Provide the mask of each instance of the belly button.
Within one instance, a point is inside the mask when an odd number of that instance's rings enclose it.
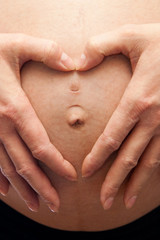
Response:
[[[77,105],[78,106],[71,106],[67,111],[67,116],[66,114],[67,120],[67,122],[70,127],[77,128],[83,126],[85,124],[87,116],[86,117],[86,112],[84,110],[81,106]]]

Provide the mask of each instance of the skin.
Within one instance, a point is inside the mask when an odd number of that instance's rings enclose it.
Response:
[[[1,154],[0,163],[1,168],[0,179],[0,192],[4,195],[8,194],[9,182],[14,187],[20,196],[31,210],[36,211],[39,205],[38,194],[52,210],[56,211],[59,206],[59,198],[57,192],[51,184],[49,179],[43,172],[37,164],[36,158],[37,159],[43,162],[51,168],[56,173],[70,180],[76,180],[76,173],[73,166],[67,161],[63,157],[59,151],[54,146],[51,142],[42,124],[38,118],[33,108],[21,86],[20,77],[20,71],[24,63],[30,60],[42,62],[51,68],[62,71],[72,71],[75,67],[73,61],[62,50],[59,45],[53,41],[45,39],[37,38],[22,34],[0,34],[0,58],[1,62],[0,66],[1,76],[1,83],[0,90],[1,94],[0,99],[0,156]],[[39,183],[43,178],[43,183],[40,187]]]
[[[58,193],[60,200],[60,205],[59,212],[54,214],[49,210],[44,202],[40,200],[39,211],[35,213],[28,210],[26,206],[14,189],[10,187],[7,196],[1,199],[10,206],[33,220],[54,228],[70,230],[104,230],[114,228],[130,222],[142,216],[159,205],[160,193],[160,189],[159,172],[153,174],[149,181],[143,189],[133,208],[127,210],[124,205],[123,200],[124,191],[127,181],[120,188],[111,209],[104,211],[100,201],[100,190],[108,170],[115,159],[116,155],[109,157],[101,169],[95,174],[89,178],[81,179],[81,167],[84,159],[91,149],[93,145],[104,129],[131,78],[130,64],[128,60],[116,55],[105,59],[101,64],[90,70],[85,72],[73,71],[65,73],[55,71],[35,62],[28,63],[21,72],[22,87],[23,87],[40,120],[47,131],[49,138],[53,144],[76,169],[78,174],[78,181],[71,182],[58,175],[49,168],[39,161],[41,168],[49,178]],[[91,5],[90,0],[65,1],[47,0],[45,3],[41,0],[37,1],[19,0],[15,0],[15,5],[10,0],[1,2],[0,28],[1,32],[22,32],[37,37],[41,37],[56,40],[71,57],[74,60],[79,57],[87,40],[95,34],[106,33],[125,23],[137,23],[160,22],[159,9],[160,5],[158,0],[150,1],[146,0],[142,1],[112,0],[114,1],[105,0],[99,1],[93,0]],[[74,120],[76,115],[85,123],[80,127],[71,127],[70,123]],[[71,90],[76,89],[78,84],[79,91],[73,93]],[[79,108],[75,106],[71,108],[71,105],[79,105]],[[45,181],[41,180],[41,185]],[[35,172],[33,177],[36,177]]]
[[[92,175],[103,165],[106,160],[115,150],[119,149],[118,155],[108,172],[101,188],[101,201],[104,209],[109,209],[112,205],[121,185],[130,172],[131,176],[126,188],[124,195],[124,201],[127,208],[131,208],[141,192],[143,188],[158,168],[160,163],[160,151],[159,147],[160,141],[160,88],[159,82],[160,68],[159,70],[160,55],[158,49],[160,49],[160,23],[154,24],[145,24],[139,25],[133,24],[129,25],[125,25],[113,31],[93,37],[87,43],[76,70],[84,71],[93,67],[101,63],[105,56],[122,53],[130,59],[133,75],[117,107],[113,113],[103,132],[94,145],[91,151],[85,158],[82,167],[82,173],[84,177],[88,177]]]
[[[86,157],[82,167],[82,173],[84,177],[91,176],[97,169],[101,167],[105,160],[113,151],[117,150],[126,136],[138,122],[140,122],[137,127],[123,144],[116,160],[107,175],[101,190],[101,201],[104,208],[109,209],[113,203],[115,197],[122,183],[130,171],[138,164],[127,186],[124,199],[127,208],[131,208],[135,202],[139,193],[145,184],[152,175],[153,171],[159,166],[159,162],[158,158],[159,154],[159,135],[157,130],[159,129],[158,119],[157,115],[159,111],[159,105],[158,98],[152,100],[152,96],[158,96],[159,92],[155,92],[150,88],[147,97],[146,90],[146,80],[139,87],[139,80],[149,66],[143,65],[145,54],[150,54],[152,50],[153,59],[155,59],[153,47],[159,43],[159,24],[150,24],[150,31],[147,25],[134,25],[124,26],[115,31],[92,38],[87,44],[86,48],[79,64],[77,64],[77,70],[87,70],[99,64],[103,60],[104,56],[120,53],[121,52],[130,58],[133,72],[132,80],[128,86],[120,103],[106,127],[104,131],[95,144],[90,154]],[[22,179],[15,184],[15,186],[22,197],[30,208],[36,209],[35,205],[30,199],[28,200],[23,191],[24,185],[19,183]],[[6,190],[0,190],[4,195],[8,187],[8,183],[1,173],[1,182]],[[5,172],[6,164],[1,163],[2,169],[5,176],[7,175],[8,180],[14,185],[13,181],[9,175]],[[1,144],[1,152],[7,159],[7,155],[3,146]],[[157,33],[157,37],[152,41],[152,34],[153,30]],[[147,83],[150,86],[154,76],[151,76]],[[153,115],[153,122],[149,120],[151,111]],[[138,140],[141,136],[142,131],[145,133],[140,142]],[[133,115],[135,119],[130,119],[130,122],[126,121]],[[114,45],[113,42],[115,38],[119,40]],[[123,118],[124,121],[120,124],[119,119]],[[135,43],[138,40],[137,48],[135,50]],[[107,142],[108,138],[113,141],[111,146],[111,142]],[[154,90],[157,87],[156,82],[153,88]],[[42,196],[41,190],[36,190]],[[141,163],[137,163],[141,156]],[[128,111],[128,102],[131,107]],[[141,89],[140,93],[136,91],[137,89]],[[151,98],[147,98],[152,92]],[[49,201],[55,204],[55,200]],[[110,43],[108,39],[108,35],[110,36]],[[136,68],[138,63],[138,74]],[[137,109],[134,107],[138,108],[137,114],[135,113]],[[110,132],[110,129],[114,129],[114,131]],[[17,172],[21,175],[21,170]],[[57,205],[54,210],[58,209]],[[134,96],[132,96],[132,92],[134,92]],[[119,131],[123,128],[123,132]],[[135,142],[139,143],[135,146]],[[34,184],[36,185],[36,181],[34,180]],[[54,196],[58,193],[54,192]],[[132,90],[135,86],[135,91]],[[114,141],[115,138],[118,144]],[[11,168],[8,164],[8,169]],[[25,173],[23,178],[26,178]]]

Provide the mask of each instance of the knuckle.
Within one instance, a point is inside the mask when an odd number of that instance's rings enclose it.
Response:
[[[141,107],[139,108],[143,110],[142,111],[146,110],[154,106],[155,102],[153,98],[149,97],[143,97],[138,100],[138,105]]]
[[[142,114],[153,107],[155,104],[155,102],[153,98],[149,97],[142,97],[140,98],[135,100],[134,103],[134,109],[133,113],[134,111],[133,115],[135,115],[132,117]]]
[[[159,167],[160,163],[160,159],[149,159],[147,162],[146,160],[144,164],[145,168],[150,169],[157,169],[155,168]]]
[[[10,168],[1,168],[1,171],[4,176],[8,179],[12,179],[12,178],[16,177],[17,174],[14,168],[8,167]]]
[[[27,178],[31,176],[32,173],[33,175],[33,167],[29,166],[29,165],[24,164],[16,168],[16,171],[20,176],[25,177]]]
[[[107,184],[107,194],[110,195],[117,193],[119,188],[117,185],[114,184],[110,185],[112,184]]]
[[[104,132],[103,132],[101,136],[101,140],[105,145],[105,146],[111,150],[112,151],[113,151],[117,150],[120,146],[121,143],[119,143],[121,142],[109,136],[106,136]]]
[[[41,145],[39,146],[38,146],[34,149],[32,150],[32,154],[34,158],[39,159],[41,159],[45,157],[48,151],[49,145],[42,145],[44,146]]]
[[[44,53],[43,57],[41,61],[45,64],[51,60],[49,59],[56,55],[58,59],[58,55],[60,59],[60,48],[56,42],[54,41],[50,41],[50,43],[45,45],[47,46],[44,48]]]
[[[14,119],[17,114],[17,108],[11,103],[7,104],[6,105],[1,107],[0,112],[0,118],[3,118]]]
[[[23,99],[22,101],[16,100],[10,100],[8,104],[5,104],[5,105],[1,107],[0,112],[0,118],[5,118],[9,119],[13,121],[18,121],[19,117],[19,112],[22,115],[24,113],[28,110],[28,106],[25,104],[23,104]]]
[[[129,170],[133,168],[137,165],[138,161],[136,159],[129,157],[125,157],[123,160],[122,164],[123,164],[124,169],[125,169]]]

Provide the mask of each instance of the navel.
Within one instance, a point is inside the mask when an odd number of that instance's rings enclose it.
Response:
[[[87,116],[86,112],[85,111],[81,106],[77,105],[72,105],[74,106],[70,106],[67,111],[66,118],[68,125],[73,128],[78,128],[84,126],[86,122]]]

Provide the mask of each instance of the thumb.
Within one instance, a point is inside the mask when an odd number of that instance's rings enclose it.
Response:
[[[83,54],[82,54],[80,59],[76,65],[76,70],[83,71],[90,69],[96,66],[102,62],[105,56],[113,55],[114,54],[118,54],[122,53],[128,57],[130,39],[127,38],[124,34],[123,28],[122,27],[116,30],[107,32],[107,33],[92,37],[87,43],[84,50]]]
[[[40,38],[38,38],[23,34],[17,34],[20,39],[19,41],[15,41],[14,48],[15,49],[18,49],[18,56],[20,60],[20,68],[26,62],[30,60],[41,62],[42,62],[48,66],[57,70],[66,71],[74,70],[75,66],[72,60],[62,49],[57,43],[51,40]],[[15,48],[15,44],[17,44],[16,48]]]

